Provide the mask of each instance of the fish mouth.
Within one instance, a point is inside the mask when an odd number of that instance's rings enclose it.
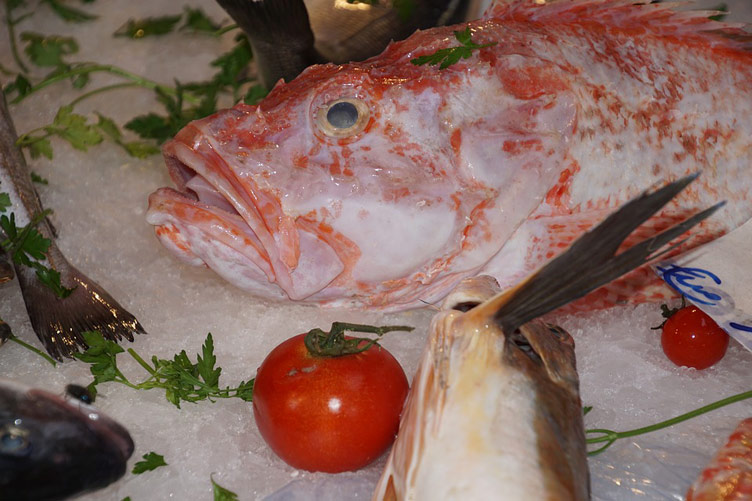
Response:
[[[146,221],[156,226],[155,232],[163,244],[185,262],[195,265],[205,264],[228,281],[243,289],[269,297],[298,300],[307,299],[323,289],[344,270],[344,264],[325,236],[310,224],[300,224],[298,218],[285,213],[279,196],[272,188],[260,186],[249,168],[237,163],[239,155],[222,154],[223,145],[213,137],[209,119],[189,123],[176,137],[163,145],[163,155],[171,178],[177,189],[162,188],[150,195]],[[231,116],[237,112],[231,109],[220,112]]]

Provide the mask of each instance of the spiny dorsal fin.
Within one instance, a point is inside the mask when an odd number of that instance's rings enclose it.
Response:
[[[699,175],[695,174],[675,181],[652,193],[645,193],[631,200],[593,229],[579,238],[563,253],[536,272],[505,296],[495,315],[505,332],[510,332],[527,322],[574,300],[659,256],[672,248],[660,250],[668,243],[714,213],[726,202],[721,202],[656,235],[617,254],[618,249],[627,236],[665,205]]]
[[[726,23],[713,20],[709,17],[724,13],[718,11],[700,10],[676,11],[677,6],[686,6],[686,2],[667,2],[651,4],[649,0],[548,0],[544,3],[539,3],[534,0],[497,0],[484,13],[483,18],[498,18],[549,25],[559,25],[566,24],[590,26],[594,23],[608,29],[617,29],[631,33],[638,37],[651,33],[658,36],[662,35],[686,41],[695,41],[704,43],[711,47],[721,47],[752,52],[752,33],[745,31],[743,23]]]

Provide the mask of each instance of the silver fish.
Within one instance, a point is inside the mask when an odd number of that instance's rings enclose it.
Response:
[[[693,179],[693,175],[633,200],[576,241],[568,250],[515,287],[499,294],[494,278],[481,276],[465,280],[457,291],[448,296],[441,311],[433,318],[427,347],[413,381],[396,440],[373,498],[377,500],[440,500],[533,499],[584,500],[590,498],[589,479],[583,419],[573,339],[565,331],[542,322],[537,318],[616,278],[662,253],[660,248],[712,214],[721,204],[699,213],[669,229],[616,255],[616,251],[629,234],[667,203]]]
[[[15,272],[34,331],[50,355],[59,360],[71,356],[80,348],[86,348],[81,332],[98,330],[107,339],[118,341],[125,338],[133,342],[133,333],[145,333],[137,318],[127,311],[100,286],[69,263],[55,243],[55,231],[46,218],[39,222],[37,229],[42,236],[51,240],[44,265],[60,272],[62,286],[74,289],[71,295],[62,299],[40,282],[33,269],[14,262]],[[0,191],[10,194],[11,205],[10,210],[14,213],[16,225],[20,227],[25,225],[44,210],[32,183],[29,171],[22,153],[16,145],[17,135],[3,95],[0,101]]]
[[[77,400],[67,399],[45,391],[31,388],[6,380],[0,380],[0,499],[19,501],[29,500],[40,501],[64,499],[72,495],[103,488],[124,475],[127,462],[134,450],[134,444],[127,430],[119,424],[90,406]]]

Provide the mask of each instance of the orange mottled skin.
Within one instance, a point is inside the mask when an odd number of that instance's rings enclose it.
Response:
[[[647,224],[640,237],[652,234],[696,210],[727,199],[725,209],[699,227],[684,248],[718,237],[752,217],[752,38],[739,28],[710,21],[701,13],[675,13],[666,4],[644,5],[628,0],[558,0],[545,5],[519,0],[494,4],[482,19],[467,23],[477,44],[498,42],[445,69],[411,64],[412,59],[457,44],[452,32],[465,26],[421,30],[404,41],[392,44],[380,55],[360,63],[312,66],[292,82],[278,85],[258,106],[240,105],[189,125],[163,148],[167,164],[178,190],[162,189],[158,199],[176,197],[193,205],[194,215],[172,212],[169,205],[151,203],[148,220],[157,227],[170,227],[159,236],[177,255],[192,253],[194,265],[203,261],[234,284],[262,295],[338,306],[404,309],[439,300],[462,278],[480,273],[493,274],[503,286],[511,285],[555,255],[602,217],[643,190],[701,169],[702,177]],[[585,299],[587,307],[666,296],[649,272],[641,270]],[[320,125],[328,107],[342,97],[359,102],[369,112],[356,132],[332,138]],[[257,245],[213,243],[215,231],[191,231],[206,210],[230,223],[245,222]],[[216,197],[200,195],[190,187],[197,183],[215,191]],[[221,197],[229,201],[220,210],[213,201]]]

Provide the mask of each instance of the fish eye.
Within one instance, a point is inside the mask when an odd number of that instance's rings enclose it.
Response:
[[[362,100],[355,98],[342,98],[330,102],[321,107],[318,112],[316,118],[316,122],[318,127],[325,135],[337,138],[341,138],[353,136],[361,132],[368,123],[370,115],[369,107]]]
[[[0,427],[0,453],[7,454],[19,455],[25,452],[30,448],[29,433],[26,429],[13,425],[7,425]]]
[[[95,398],[94,394],[87,388],[76,384],[68,384],[65,388],[66,394],[86,404],[90,405],[94,402]]]

